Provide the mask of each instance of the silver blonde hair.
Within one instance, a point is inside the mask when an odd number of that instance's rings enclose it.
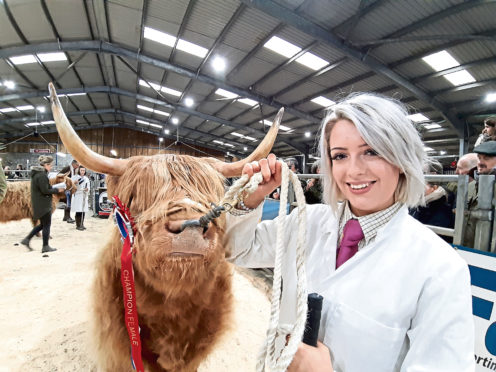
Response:
[[[394,196],[395,202],[401,202],[409,207],[413,207],[424,203],[424,190],[425,184],[423,172],[423,167],[428,161],[420,136],[413,123],[407,117],[408,113],[403,104],[396,100],[370,93],[354,93],[332,107],[322,122],[320,144],[322,173],[326,175],[323,179],[324,190],[323,197],[324,202],[330,205],[337,212],[338,202],[345,200],[332,176],[332,166],[329,151],[329,140],[332,129],[338,120],[345,119],[351,121],[356,127],[364,141],[388,162],[399,168],[401,173]]]

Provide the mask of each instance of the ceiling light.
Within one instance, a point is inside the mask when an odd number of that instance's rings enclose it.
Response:
[[[244,148],[243,146],[243,150],[246,151],[249,149],[245,146]]]
[[[466,70],[463,70],[444,75],[442,76],[456,86],[474,82],[476,81],[474,77],[467,71]]]
[[[307,131],[307,132],[304,133],[304,134],[306,138],[310,138],[311,134],[311,133]]]
[[[319,96],[312,99],[311,102],[315,103],[324,107],[328,107],[334,105],[335,103],[335,102],[327,98],[322,96]]]
[[[10,89],[14,89],[16,85],[14,81],[8,80],[6,81],[4,81],[3,84],[6,88]]]
[[[43,113],[46,111],[46,108],[43,106],[39,106],[35,108],[40,112]]]
[[[165,129],[164,132],[164,134],[169,135],[170,134],[170,130],[169,129]]]
[[[111,155],[113,156],[117,156],[117,153],[115,149],[111,149],[110,152]]]
[[[157,128],[162,129],[162,126],[158,124],[150,123],[149,122],[149,126]]]
[[[424,149],[427,153],[428,152],[434,151],[434,149],[430,147],[425,146]]]
[[[488,93],[485,98],[486,102],[491,103],[496,101],[496,93]]]
[[[221,57],[217,56],[212,60],[212,65],[215,71],[217,72],[221,72],[225,70],[226,66],[225,59]]]
[[[151,124],[147,121],[145,121],[143,120],[137,119],[136,122],[142,124],[147,125]]]
[[[41,62],[46,62],[60,61],[64,61],[68,60],[64,52],[56,52],[54,53],[41,53],[37,54],[37,55]]]
[[[161,136],[159,139],[159,142],[162,142],[163,140],[163,138]]]
[[[219,88],[215,91],[215,94],[220,95],[227,98],[233,99],[238,97],[238,95],[229,91]]]
[[[0,108],[0,112],[5,113],[12,112],[16,111],[16,109],[11,107],[6,107],[8,108]]]
[[[38,126],[41,124],[37,122],[29,122],[31,123],[26,123],[25,125],[30,127],[34,126]]]
[[[223,145],[225,143],[223,142],[218,140],[214,140],[211,142]]]
[[[179,119],[175,117],[174,116],[171,120],[174,125],[177,125],[179,123]]]
[[[137,108],[145,111],[153,112],[154,110],[153,108],[141,105],[137,105]]]
[[[61,152],[58,152],[55,154],[61,157],[66,157],[66,154]]]
[[[421,122],[427,121],[431,120],[424,115],[420,113],[415,113],[417,114],[408,115],[407,118],[415,122]]]
[[[23,106],[17,106],[16,109],[19,110],[23,111],[28,110],[34,110],[34,106],[30,105],[25,105]]]
[[[154,109],[153,112],[156,114],[166,116],[170,116],[170,113]]]
[[[83,96],[87,94],[88,93],[82,92],[80,93],[72,93],[66,95],[68,96]]]
[[[275,52],[288,58],[292,57],[300,51],[301,51],[301,48],[282,39],[274,35],[271,39],[264,44],[264,47],[269,49]]]
[[[446,151],[442,150],[440,151],[440,155],[445,155],[446,153]]]
[[[429,124],[425,124],[422,126],[426,129],[431,130],[429,129],[434,129],[441,128],[441,125],[440,125],[436,123],[431,123]]]
[[[244,135],[241,134],[236,132],[233,132],[229,134],[242,138],[244,138]]]
[[[188,97],[186,98],[185,98],[184,102],[185,106],[190,107],[192,107],[194,104],[194,100],[192,98]]]
[[[329,64],[329,62],[309,52],[305,53],[300,57],[296,59],[296,62],[302,64],[307,67],[315,71],[321,69]]]
[[[47,120],[49,121],[42,121],[41,124],[44,125],[48,125],[55,124],[55,121],[51,120]]]
[[[438,52],[422,58],[425,62],[431,66],[435,71],[441,71],[452,67],[459,66],[458,61],[454,58],[448,52],[444,50],[445,51]]]
[[[249,136],[244,136],[245,139],[252,141],[257,141],[257,139]]]
[[[9,58],[12,63],[16,65],[19,65],[31,63],[37,63],[37,61],[34,55],[21,55],[23,56],[19,56],[11,57]]]

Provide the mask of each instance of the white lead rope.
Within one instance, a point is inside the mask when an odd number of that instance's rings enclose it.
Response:
[[[276,254],[275,258],[270,321],[265,342],[260,352],[256,368],[257,372],[263,372],[267,365],[272,372],[285,372],[293,358],[302,339],[307,316],[307,296],[305,266],[306,250],[306,203],[301,185],[297,176],[289,170],[286,164],[282,162],[282,179],[280,200],[279,217],[277,225]],[[296,252],[296,268],[297,288],[296,299],[297,307],[295,325],[284,330],[278,328],[285,333],[277,335],[280,313],[282,263],[286,248],[284,243],[285,229],[283,218],[287,213],[287,203],[289,183],[290,178],[293,185],[298,207],[298,232]],[[241,199],[242,192],[253,193],[263,179],[261,173],[254,174],[249,181],[245,174],[232,185],[219,205],[229,204],[233,206]],[[281,336],[284,340],[287,335],[291,336],[287,344],[283,348],[280,354],[276,356],[276,337]]]

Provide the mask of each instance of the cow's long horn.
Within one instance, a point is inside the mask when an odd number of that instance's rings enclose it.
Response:
[[[277,136],[278,131],[281,120],[284,113],[284,108],[281,108],[278,112],[269,131],[265,136],[262,142],[257,147],[248,157],[233,163],[219,162],[214,163],[213,166],[222,174],[226,177],[235,177],[240,176],[244,165],[253,161],[262,159],[267,156],[270,152]]]
[[[86,146],[73,129],[67,118],[58,98],[56,91],[51,81],[48,86],[49,91],[52,111],[58,132],[63,143],[72,156],[81,164],[86,166],[96,172],[119,176],[123,174],[127,166],[128,160],[118,159],[114,159],[103,156],[96,153]]]

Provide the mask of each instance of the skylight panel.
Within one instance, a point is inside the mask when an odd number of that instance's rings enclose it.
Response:
[[[224,143],[224,146],[231,147],[229,148],[234,148],[235,146],[229,143]]]
[[[215,94],[220,95],[227,98],[233,99],[238,97],[238,95],[229,91],[219,88],[215,91]]]
[[[279,126],[280,129],[285,131],[289,133],[293,131],[294,130],[290,128],[281,124]],[[269,126],[272,126],[273,122],[272,122],[268,120],[264,120],[259,122]]]
[[[148,83],[144,80],[140,79],[139,81],[139,85],[149,88],[152,87],[156,90],[159,91],[161,90],[161,86],[158,84],[150,82]]]
[[[153,108],[142,105],[137,105],[137,108],[145,111],[153,112],[154,110]]]
[[[23,111],[30,110],[34,110],[34,106],[32,105],[25,105],[23,106],[17,106],[16,109],[19,110]]]
[[[64,61],[68,60],[64,52],[56,52],[54,53],[41,53],[37,54],[37,55],[41,62],[48,62],[60,61]]]
[[[274,35],[270,40],[265,43],[263,46],[275,52],[288,58],[290,58],[299,52],[301,48],[282,39]]]
[[[38,122],[31,122],[24,125],[31,127],[34,126],[38,126],[41,124]]]
[[[251,106],[254,106],[258,104],[259,103],[251,99],[247,98],[241,98],[243,99],[239,99],[238,102]]]
[[[154,109],[153,112],[156,114],[166,116],[170,116],[170,113]]]
[[[204,58],[208,52],[208,49],[182,39],[179,39],[178,43],[177,44],[177,49],[181,50],[190,54],[197,56],[201,58]]]
[[[446,51],[438,52],[422,58],[425,62],[431,66],[435,71],[441,71],[452,67],[459,66],[459,62]]]
[[[0,112],[5,113],[13,112],[17,110],[16,109],[11,107],[6,107],[8,108],[0,108]]]
[[[454,85],[457,86],[465,84],[474,82],[476,81],[474,77],[467,71],[466,70],[462,70],[460,71],[444,75],[443,76]]]
[[[159,31],[154,29],[150,27],[145,26],[144,31],[144,37],[147,39],[172,47],[175,45],[176,37],[173,36],[164,32]]]
[[[9,58],[12,63],[16,65],[19,65],[31,63],[36,63],[37,61],[34,55],[21,55],[23,56],[19,56],[11,57]]]
[[[225,143],[223,142],[218,140],[214,140],[211,142],[223,145]]]
[[[335,103],[335,102],[327,98],[322,96],[319,96],[312,99],[311,102],[315,103],[324,107],[328,107],[334,105]]]
[[[149,126],[157,128],[162,129],[162,126],[157,124],[151,123],[149,123]]]
[[[245,136],[244,138],[251,141],[257,141],[257,139],[249,136]]]
[[[82,92],[80,93],[72,93],[66,95],[68,96],[83,96],[87,94],[88,93]]]
[[[242,138],[246,137],[245,136],[241,134],[236,132],[233,132],[229,134]]]
[[[169,94],[175,96],[181,96],[182,93],[179,91],[175,90],[171,88],[165,87],[161,87],[160,90],[161,91],[167,94]]]
[[[51,120],[47,120],[49,121],[42,121],[41,124],[44,125],[48,125],[55,124],[55,121]]]
[[[436,123],[431,123],[429,124],[425,124],[422,126],[426,129],[431,130],[429,129],[434,129],[441,128],[441,125],[440,125]]]
[[[407,118],[415,122],[421,122],[427,121],[431,120],[424,115],[420,113],[415,113],[417,114],[408,115]]]
[[[309,52],[305,53],[300,57],[296,59],[296,63],[297,62],[306,66],[313,70],[319,70],[329,64],[329,62]]]
[[[137,119],[136,122],[142,124],[147,125],[151,124],[148,122],[143,120]]]

